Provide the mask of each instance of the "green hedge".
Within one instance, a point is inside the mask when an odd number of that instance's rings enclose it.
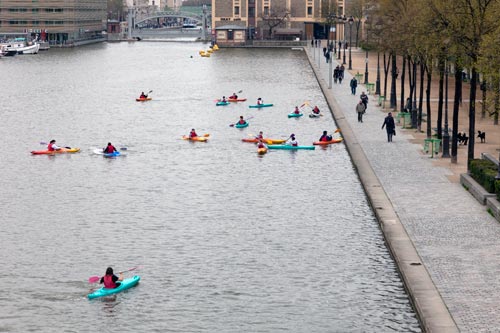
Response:
[[[470,161],[469,168],[471,177],[477,181],[487,192],[492,193],[496,193],[498,199],[500,200],[500,181],[495,179],[498,173],[498,167],[492,162],[488,160],[479,159],[475,159]]]

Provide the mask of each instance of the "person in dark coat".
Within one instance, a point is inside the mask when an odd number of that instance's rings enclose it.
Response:
[[[334,80],[334,83],[337,83],[339,78],[340,72],[339,66],[335,66],[337,67],[334,70],[333,76]]]
[[[394,119],[391,112],[389,112],[387,116],[388,117],[385,117],[382,127],[383,130],[385,126],[386,127],[387,135],[388,142],[392,142],[392,138],[395,133],[395,124]]]
[[[357,82],[356,78],[354,77],[353,77],[350,82],[351,91],[352,95],[355,95],[356,94]]]

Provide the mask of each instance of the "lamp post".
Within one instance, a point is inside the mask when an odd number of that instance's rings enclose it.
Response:
[[[449,140],[450,138],[448,124],[448,78],[449,72],[448,68],[449,64],[447,62],[445,65],[445,120],[444,124],[443,143],[443,148],[442,157],[445,158],[450,158],[449,147]]]
[[[353,21],[354,21],[352,16],[348,19],[350,29],[349,32],[349,63],[348,70],[352,70],[352,63],[351,50],[352,44],[352,27]]]

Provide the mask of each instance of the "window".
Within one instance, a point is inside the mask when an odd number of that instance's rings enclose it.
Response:
[[[254,18],[255,16],[255,7],[251,7],[249,8],[248,9],[248,17],[250,18]]]
[[[269,7],[267,6],[264,7],[264,12],[262,13],[266,16],[269,15]]]
[[[39,11],[39,9],[37,8],[32,8],[32,13],[38,13]]]
[[[308,16],[312,16],[313,14],[313,8],[312,6],[308,6],[307,9],[307,14]]]
[[[238,15],[236,16],[240,15],[240,8],[239,6],[235,6],[234,9],[234,15]]]

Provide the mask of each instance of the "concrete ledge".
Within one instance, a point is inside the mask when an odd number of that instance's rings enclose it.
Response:
[[[483,205],[486,205],[486,199],[489,198],[495,198],[497,194],[489,193],[469,175],[467,174],[461,174],[460,177],[460,183],[466,188],[469,193],[475,197],[477,201]]]
[[[402,223],[396,213],[383,187],[378,179],[356,137],[344,115],[339,104],[328,87],[328,83],[324,80],[307,47],[305,49],[308,59],[338,127],[342,130],[344,141],[370,203],[379,223],[389,249],[399,270],[402,279],[421,324],[422,329],[426,332],[459,332],[458,328],[418,254]]]
[[[492,162],[493,163],[498,167],[499,163],[499,161],[494,157],[490,154],[488,153],[483,153],[485,152],[481,153],[481,159],[487,160]]]
[[[500,221],[500,202],[494,197],[488,197],[486,200],[486,205],[493,215],[497,221]]]

